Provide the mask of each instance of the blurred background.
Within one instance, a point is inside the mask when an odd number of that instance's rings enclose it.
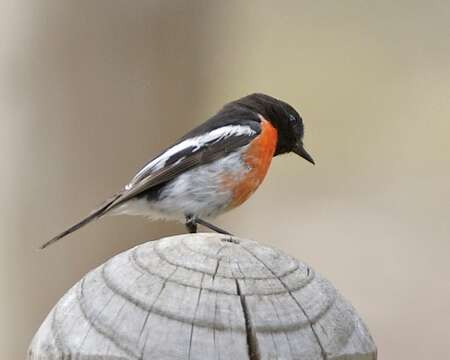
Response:
[[[40,244],[83,216],[112,193],[121,188],[149,158],[231,100],[258,90],[285,100],[300,110],[306,125],[305,143],[318,164],[314,167],[293,155],[276,158],[264,184],[249,202],[215,222],[236,234],[276,247],[307,262],[333,282],[363,317],[377,343],[381,359],[441,359],[449,357],[450,251],[450,5],[448,1],[277,1],[138,1],[0,0],[0,157],[1,171],[0,238],[0,359],[23,359],[31,338],[52,306],[81,276],[115,254],[141,242],[185,231],[181,223],[149,223],[145,219],[129,217],[105,218],[43,252],[36,250]]]

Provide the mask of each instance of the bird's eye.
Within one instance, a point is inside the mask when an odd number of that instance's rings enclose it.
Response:
[[[296,123],[297,121],[296,117],[294,115],[290,114],[289,115],[289,121],[292,123]]]

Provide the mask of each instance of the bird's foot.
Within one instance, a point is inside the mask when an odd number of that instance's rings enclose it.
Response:
[[[194,216],[186,216],[186,220],[185,225],[189,233],[197,233],[197,224],[196,220]]]
[[[210,223],[202,219],[198,218],[196,218],[196,221],[197,223],[206,227],[213,231],[221,234],[233,236],[233,235],[225,230],[222,229],[213,224]]]
[[[194,216],[188,215],[186,218],[185,226],[190,233],[196,233],[197,231],[198,224],[202,225],[209,229],[213,231],[224,235],[229,235],[232,239],[233,235],[225,230],[222,229],[200,218],[198,218]]]

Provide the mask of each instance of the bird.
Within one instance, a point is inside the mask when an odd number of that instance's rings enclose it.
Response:
[[[40,249],[45,248],[89,223],[106,215],[141,215],[153,220],[161,219],[182,221],[190,233],[197,233],[197,226],[201,225],[221,234],[232,234],[207,221],[241,205],[253,194],[263,181],[274,157],[288,153],[294,153],[311,163],[316,164],[303,145],[304,129],[303,120],[297,111],[286,102],[262,93],[254,93],[225,104],[217,113],[182,137],[143,166],[125,187],[103,203],[82,220],[43,244]]]

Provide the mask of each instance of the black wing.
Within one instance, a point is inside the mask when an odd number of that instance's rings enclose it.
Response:
[[[208,163],[226,156],[239,148],[249,144],[260,132],[260,120],[257,114],[251,113],[247,110],[245,112],[240,110],[236,111],[235,116],[223,116],[224,109],[205,123],[196,128],[187,135],[179,140],[175,145],[168,149],[145,166],[122,191],[116,194],[82,220],[42,245],[42,249],[75,231],[94,220],[104,215],[113,209],[127,201],[152,188],[172,180],[178,175],[194,167]],[[204,139],[204,142],[193,142],[189,143],[190,139]],[[210,135],[217,132],[217,138]],[[179,149],[173,152],[177,145]],[[181,145],[187,142],[186,146]],[[234,129],[240,131],[230,131]]]
[[[207,121],[193,129],[180,139],[173,145],[165,150],[145,165],[132,180],[129,187],[151,175],[155,172],[155,168],[149,165],[156,162],[173,149],[187,140],[201,137],[205,137],[219,130],[232,126],[238,126],[249,129],[254,133],[242,137],[243,145],[238,144],[241,140],[234,136],[227,137],[227,143],[221,144],[226,147],[227,146],[232,149],[245,145],[245,138],[249,142],[260,133],[260,119],[259,115],[245,108],[234,105],[234,102],[223,106],[225,107]],[[218,140],[225,140],[225,139],[212,137],[210,141],[203,144],[205,148],[199,148],[195,145],[182,147],[179,151],[174,152],[166,158],[164,166],[168,167],[178,162],[183,161],[191,156],[200,156],[199,150],[205,151],[203,162],[207,162],[209,156],[213,153],[221,154],[227,154],[226,149],[221,149]],[[208,161],[211,161],[221,157],[218,157]]]
[[[259,134],[259,132],[254,132],[250,135],[245,135],[231,136],[223,140],[206,144],[196,151],[194,151],[172,163],[166,165],[161,169],[152,171],[148,174],[141,176],[137,182],[132,182],[110,205],[105,211],[108,211],[114,208],[147,190],[159,185],[167,182],[173,179],[178,175],[190,169],[200,165],[206,164],[218,159],[222,158],[241,147],[249,144],[251,140]]]

